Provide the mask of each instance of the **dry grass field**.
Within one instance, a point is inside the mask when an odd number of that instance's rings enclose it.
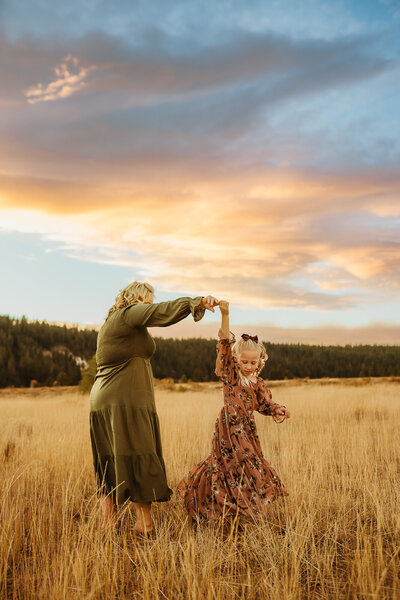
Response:
[[[224,527],[217,521],[194,528],[187,521],[181,499],[175,494],[169,504],[154,505],[157,539],[138,541],[131,535],[132,515],[128,505],[123,511],[121,531],[117,534],[101,531],[99,508],[95,497],[88,429],[88,398],[71,389],[4,390],[0,392],[0,451],[2,455],[0,502],[0,599],[108,599],[228,600],[239,599],[293,600],[308,599],[400,599],[400,430],[400,383],[373,381],[360,386],[347,383],[307,382],[273,386],[273,399],[289,407],[293,418],[279,426],[269,418],[257,415],[258,428],[265,456],[275,466],[291,495],[275,503],[267,520]],[[173,390],[157,389],[156,397],[163,434],[164,451],[170,484],[173,488],[188,468],[208,454],[214,422],[222,402],[221,388],[212,384]]]

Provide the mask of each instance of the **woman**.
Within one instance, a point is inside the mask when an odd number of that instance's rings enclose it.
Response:
[[[196,322],[202,318],[206,309],[213,311],[218,301],[211,296],[192,298],[179,298],[173,301],[153,304],[154,290],[150,284],[134,281],[117,295],[115,305],[110,309],[98,336],[96,357],[97,373],[90,397],[90,430],[95,473],[103,514],[103,526],[117,523],[117,506],[130,499],[133,503],[136,517],[135,531],[144,534],[152,532],[151,501],[167,501],[172,493],[167,483],[162,452],[158,418],[154,400],[153,376],[150,361],[155,349],[155,344],[147,329],[152,326],[168,326],[178,322],[191,313]]]

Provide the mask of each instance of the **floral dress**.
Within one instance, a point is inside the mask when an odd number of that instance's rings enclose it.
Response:
[[[217,346],[216,374],[223,381],[224,405],[216,421],[211,453],[205,460],[194,466],[178,485],[178,489],[183,496],[187,511],[192,518],[201,517],[207,518],[213,515],[236,514],[245,515],[255,518],[265,515],[271,502],[277,498],[288,494],[274,469],[264,458],[256,428],[253,412],[256,410],[262,414],[271,416],[278,422],[283,418],[275,412],[283,407],[271,401],[271,392],[259,376],[256,382],[248,387],[241,385],[238,372],[238,367],[231,353],[231,345],[235,340],[220,339]]]

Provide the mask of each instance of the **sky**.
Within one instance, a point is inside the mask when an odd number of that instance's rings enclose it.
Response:
[[[150,281],[156,289],[156,301],[209,294],[229,300],[233,331],[259,332],[264,340],[318,343],[400,343],[400,0],[201,0],[113,0],[71,0],[66,4],[43,0],[0,0],[0,243],[1,275],[0,314],[84,325],[100,325],[119,291],[132,280]],[[208,313],[200,323],[188,320],[155,334],[171,337],[216,336],[219,315]]]

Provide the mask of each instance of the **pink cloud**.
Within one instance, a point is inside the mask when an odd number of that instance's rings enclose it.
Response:
[[[80,67],[77,58],[69,54],[58,67],[53,68],[57,78],[46,86],[40,83],[27,89],[25,93],[28,103],[33,104],[44,101],[53,101],[71,96],[87,85],[85,81],[92,70],[96,69],[96,66],[84,67]]]

